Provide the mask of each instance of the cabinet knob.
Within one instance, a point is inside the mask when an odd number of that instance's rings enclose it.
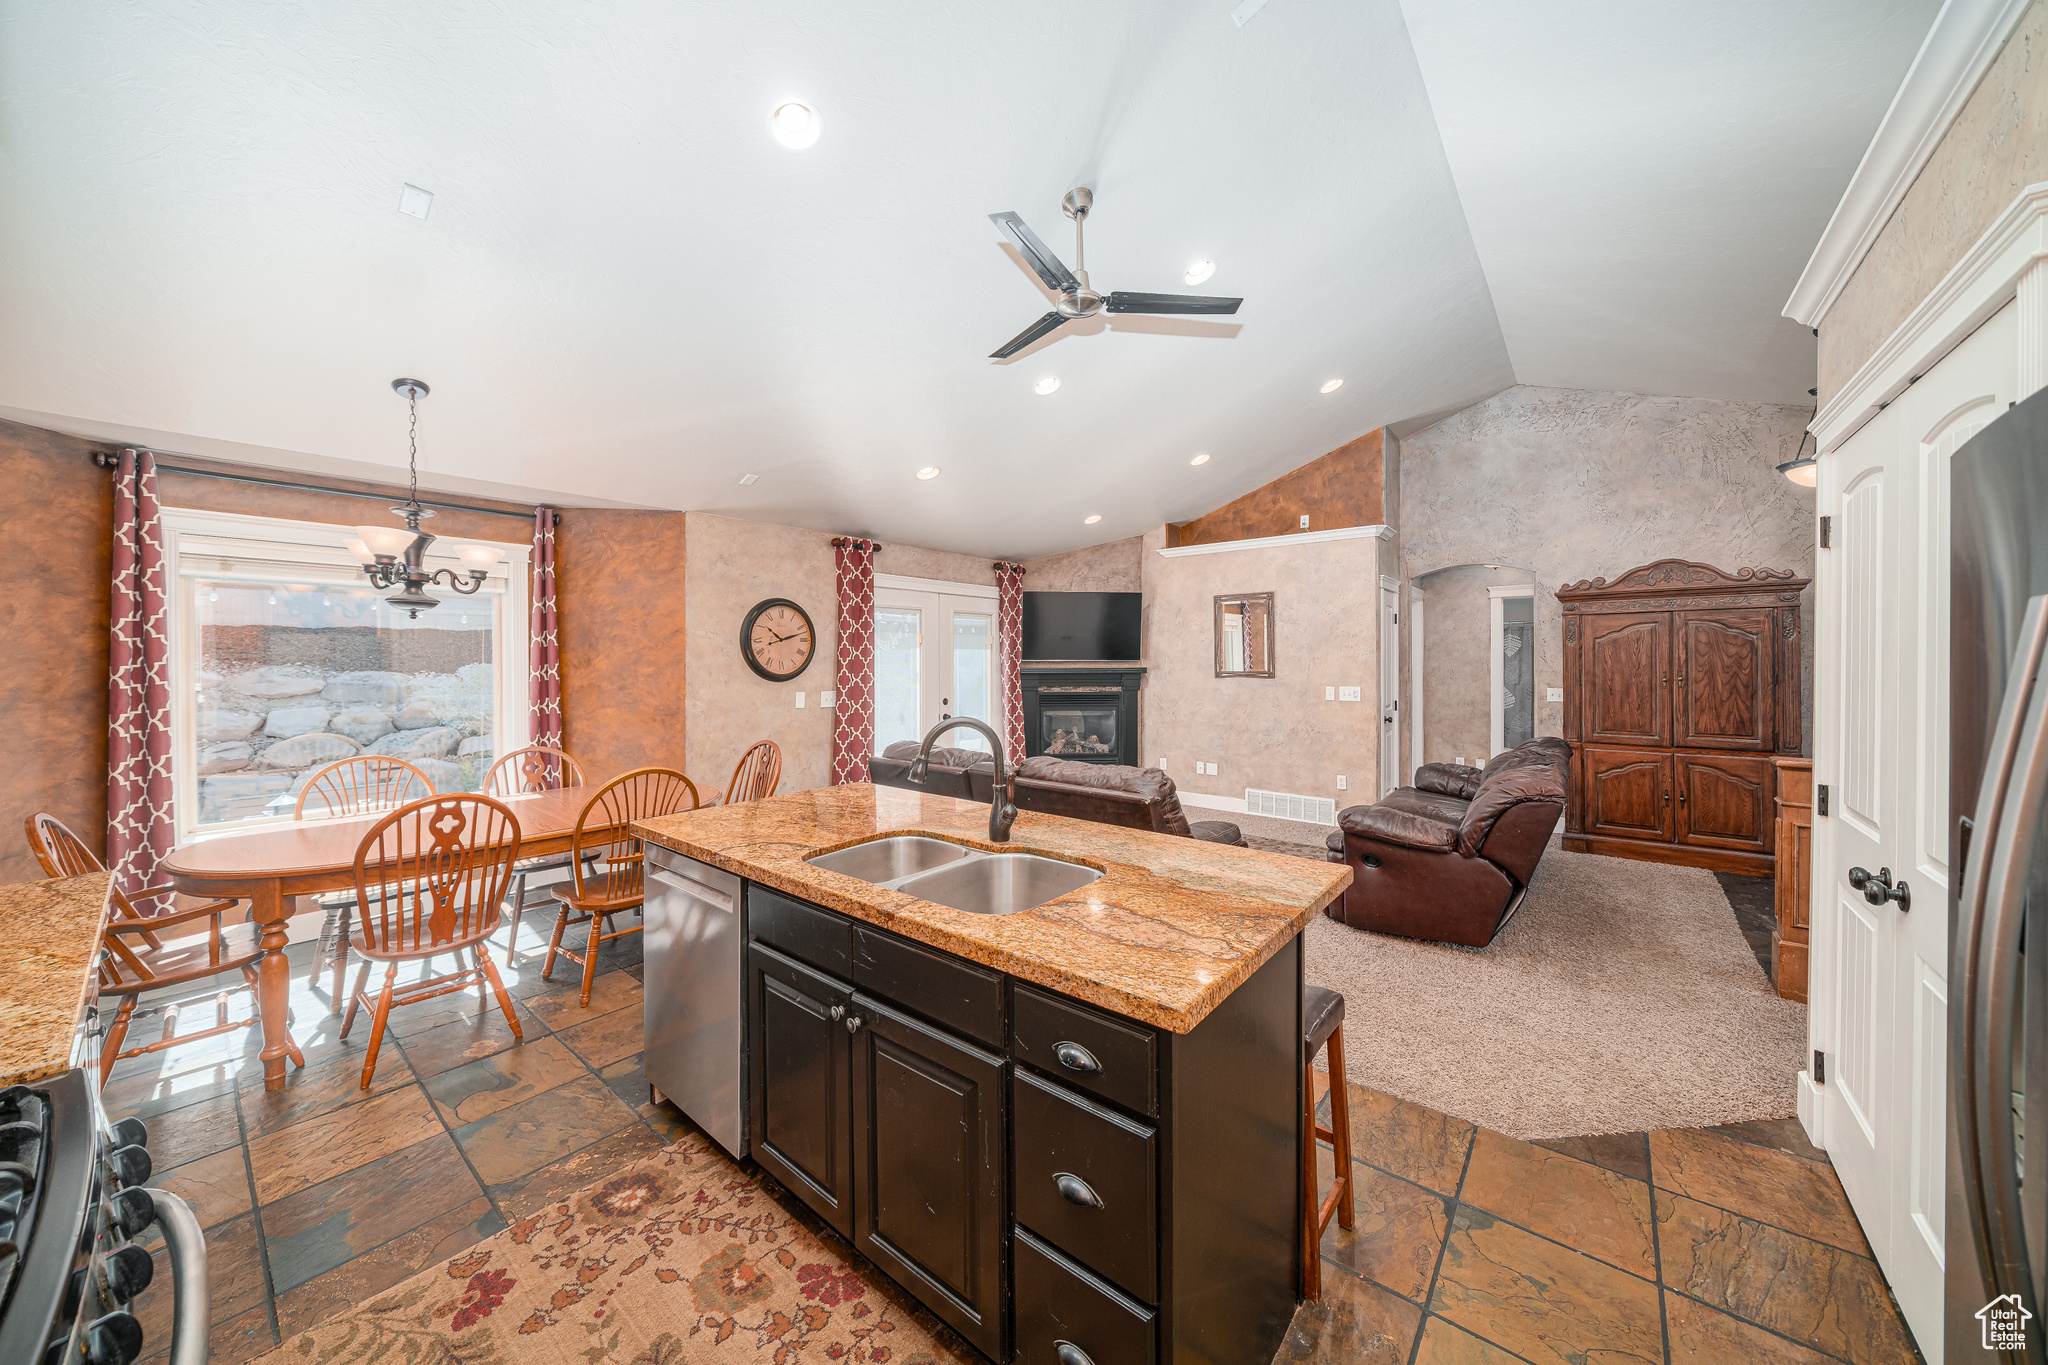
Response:
[[[845,1018],[846,1027],[849,1034],[857,1033],[863,1024],[863,1020],[856,1014]]]
[[[829,1019],[835,1022],[842,1020],[845,1017],[846,1011],[844,1006],[835,1004],[828,1008],[828,1015]]]
[[[1058,1339],[1055,1343],[1055,1352],[1060,1365],[1095,1365],[1091,1357],[1076,1344]]]
[[[1080,1044],[1063,1040],[1055,1045],[1054,1056],[1063,1067],[1079,1072],[1099,1074],[1102,1070],[1102,1066],[1092,1053]]]
[[[1083,1207],[1102,1209],[1105,1205],[1102,1199],[1084,1179],[1070,1173],[1060,1172],[1054,1175],[1055,1183],[1062,1197],[1072,1204]]]

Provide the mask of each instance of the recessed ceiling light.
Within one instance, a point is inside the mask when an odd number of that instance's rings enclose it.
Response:
[[[1033,387],[1034,393],[1042,396],[1049,395],[1057,390],[1062,383],[1058,376],[1046,376],[1036,381]]]
[[[916,471],[916,477],[920,480],[930,480],[938,477],[941,471],[938,466],[926,466]]]
[[[739,481],[742,486],[750,486],[756,482],[759,476],[753,473],[749,473],[741,478]]]
[[[1088,516],[1084,520],[1084,525],[1093,525],[1099,523],[1102,519],[1101,515],[1097,514]]]
[[[1184,281],[1190,285],[1198,285],[1206,282],[1215,274],[1216,262],[1206,259],[1192,263],[1184,274]]]
[[[1201,453],[1191,457],[1190,464],[1193,466],[1199,466],[1208,462],[1211,457],[1209,453]]]
[[[821,132],[822,120],[816,111],[801,103],[789,102],[777,107],[771,115],[771,133],[780,144],[791,149],[806,149],[816,142]]]
[[[1320,392],[1324,394],[1328,394],[1335,391],[1343,385],[1344,380],[1340,378],[1334,378],[1324,383],[1321,387]]]

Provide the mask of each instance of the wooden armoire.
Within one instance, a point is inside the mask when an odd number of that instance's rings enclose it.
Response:
[[[1802,752],[1800,595],[1810,581],[1788,570],[1746,569],[1731,573],[1703,564],[1667,558],[1634,569],[1612,582],[1597,578],[1558,589],[1564,619],[1565,736],[1574,746],[1563,844],[1567,849],[1764,876],[1773,875],[1776,821],[1774,755]]]

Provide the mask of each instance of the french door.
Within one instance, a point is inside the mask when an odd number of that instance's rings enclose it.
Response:
[[[1816,667],[1815,780],[1828,788],[1813,881],[1816,985],[1811,1022],[1815,1049],[1826,1053],[1826,1075],[1818,1089],[1820,1134],[1877,1258],[1928,1361],[1941,1360],[1945,1229],[1948,949],[1949,457],[2017,395],[2015,308],[2009,305],[1966,339],[1822,463],[1819,511],[1833,520],[1816,577],[1821,630]],[[1887,898],[1864,874],[1885,874],[1908,888],[1907,899]]]
[[[890,585],[879,578],[876,596],[876,752],[891,743],[917,740],[942,720],[966,716],[996,727],[995,588],[980,590],[977,585],[946,585],[953,592]],[[962,727],[939,738],[942,745],[988,751],[989,745],[980,733]]]

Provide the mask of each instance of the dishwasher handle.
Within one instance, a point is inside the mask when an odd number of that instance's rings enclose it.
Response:
[[[173,1282],[174,1306],[170,1365],[202,1365],[209,1359],[210,1299],[205,1241],[193,1210],[179,1197],[159,1188],[147,1190],[166,1244]]]
[[[736,902],[730,894],[666,869],[651,864],[645,866],[645,876],[729,913],[736,912]]]

